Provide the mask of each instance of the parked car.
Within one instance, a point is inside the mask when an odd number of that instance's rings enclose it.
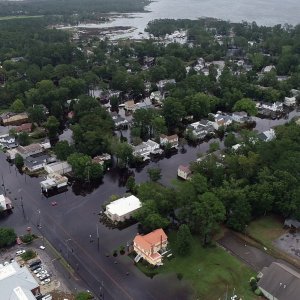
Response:
[[[42,278],[42,276],[47,274],[47,271],[45,270],[43,270],[41,271],[35,275],[40,278],[41,276]]]
[[[30,263],[29,262],[29,266],[30,268],[36,265],[41,264],[41,260],[40,259],[36,259],[38,260],[35,260]]]
[[[38,247],[43,250],[45,250],[45,246],[40,245],[42,246]]]
[[[35,265],[30,268],[31,270],[32,271],[33,271],[41,267],[41,264],[36,264],[38,265]]]
[[[51,204],[52,206],[56,206],[57,204],[57,202],[56,201],[52,201]]]
[[[17,251],[16,252],[17,257],[18,256],[23,254],[27,251],[23,250],[19,250]]]
[[[45,274],[39,278],[41,281],[42,281],[49,278],[51,276],[49,274]]]
[[[36,274],[40,272],[41,270],[42,272],[42,267],[40,267],[38,268],[33,271],[35,275]]]
[[[43,281],[46,283],[50,283],[52,281],[50,280],[52,279],[48,278]]]
[[[4,266],[6,266],[10,264],[8,263],[10,262],[6,261],[4,262]]]

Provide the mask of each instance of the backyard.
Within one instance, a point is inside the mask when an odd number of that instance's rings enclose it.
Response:
[[[175,257],[169,260],[164,260],[164,266],[159,269],[161,273],[176,273],[178,277],[182,277],[183,280],[187,280],[192,286],[195,291],[196,296],[201,299],[224,299],[227,292],[228,298],[232,295],[234,291],[243,299],[256,299],[250,288],[249,281],[250,277],[257,275],[245,265],[222,249],[218,247],[203,248],[197,238],[193,238],[191,250],[190,254],[184,257],[175,255]],[[174,243],[175,235],[170,235],[169,238],[171,249]]]

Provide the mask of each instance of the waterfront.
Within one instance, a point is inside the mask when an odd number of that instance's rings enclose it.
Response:
[[[211,17],[234,22],[239,22],[244,21],[251,22],[255,21],[259,25],[273,26],[277,24],[286,24],[296,25],[300,23],[299,13],[300,9],[300,2],[295,0],[288,0],[284,2],[277,0],[272,1],[268,0],[255,0],[251,1],[243,0],[189,0],[185,1],[177,0],[158,0],[150,3],[145,9],[148,12],[139,13],[117,14],[111,14],[109,23],[95,24],[82,24],[73,27],[84,28],[101,28],[106,31],[106,35],[116,38],[132,38],[137,39],[149,36],[143,32],[149,22],[156,19],[195,19],[203,17]],[[122,27],[126,27],[128,30],[122,30]],[[108,33],[112,30],[111,34]]]

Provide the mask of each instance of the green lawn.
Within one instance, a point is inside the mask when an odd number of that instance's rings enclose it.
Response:
[[[193,245],[191,253],[185,257],[175,256],[173,259],[164,261],[164,266],[160,268],[160,273],[181,273],[184,279],[188,281],[195,291],[197,298],[203,300],[220,299],[224,299],[228,288],[228,296],[232,295],[233,289],[235,289],[236,293],[245,300],[256,299],[256,297],[252,292],[249,285],[249,280],[251,276],[255,276],[255,273],[243,263],[236,258],[232,256],[222,249],[218,247],[202,248],[197,238],[193,238]],[[171,247],[172,249],[172,240],[174,240],[174,235],[170,235],[169,238]]]
[[[20,19],[36,18],[40,18],[44,16],[40,15],[34,16],[27,16],[23,15],[25,16],[6,16],[0,17],[0,21],[5,20]]]
[[[251,237],[252,237],[264,245],[265,245],[270,248],[272,248],[273,247],[272,242],[286,232],[286,231],[283,227],[283,220],[276,216],[272,215],[268,216],[265,216],[258,219],[250,223],[248,227],[247,228],[247,234]]]

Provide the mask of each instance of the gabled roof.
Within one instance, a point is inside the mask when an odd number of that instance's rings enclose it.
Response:
[[[279,300],[299,300],[300,290],[300,274],[294,270],[283,264],[275,262],[273,262],[269,267],[262,270],[263,276],[258,282],[258,286],[269,293],[275,298]]]
[[[180,165],[178,168],[178,170],[179,170],[185,173],[190,174],[191,172],[189,168],[189,166]]]
[[[163,229],[159,228],[161,229],[157,229],[148,234],[141,236],[143,235],[137,235],[134,239],[134,243],[136,244],[142,249],[146,250],[151,251],[152,247],[160,243],[165,242],[168,238]]]

